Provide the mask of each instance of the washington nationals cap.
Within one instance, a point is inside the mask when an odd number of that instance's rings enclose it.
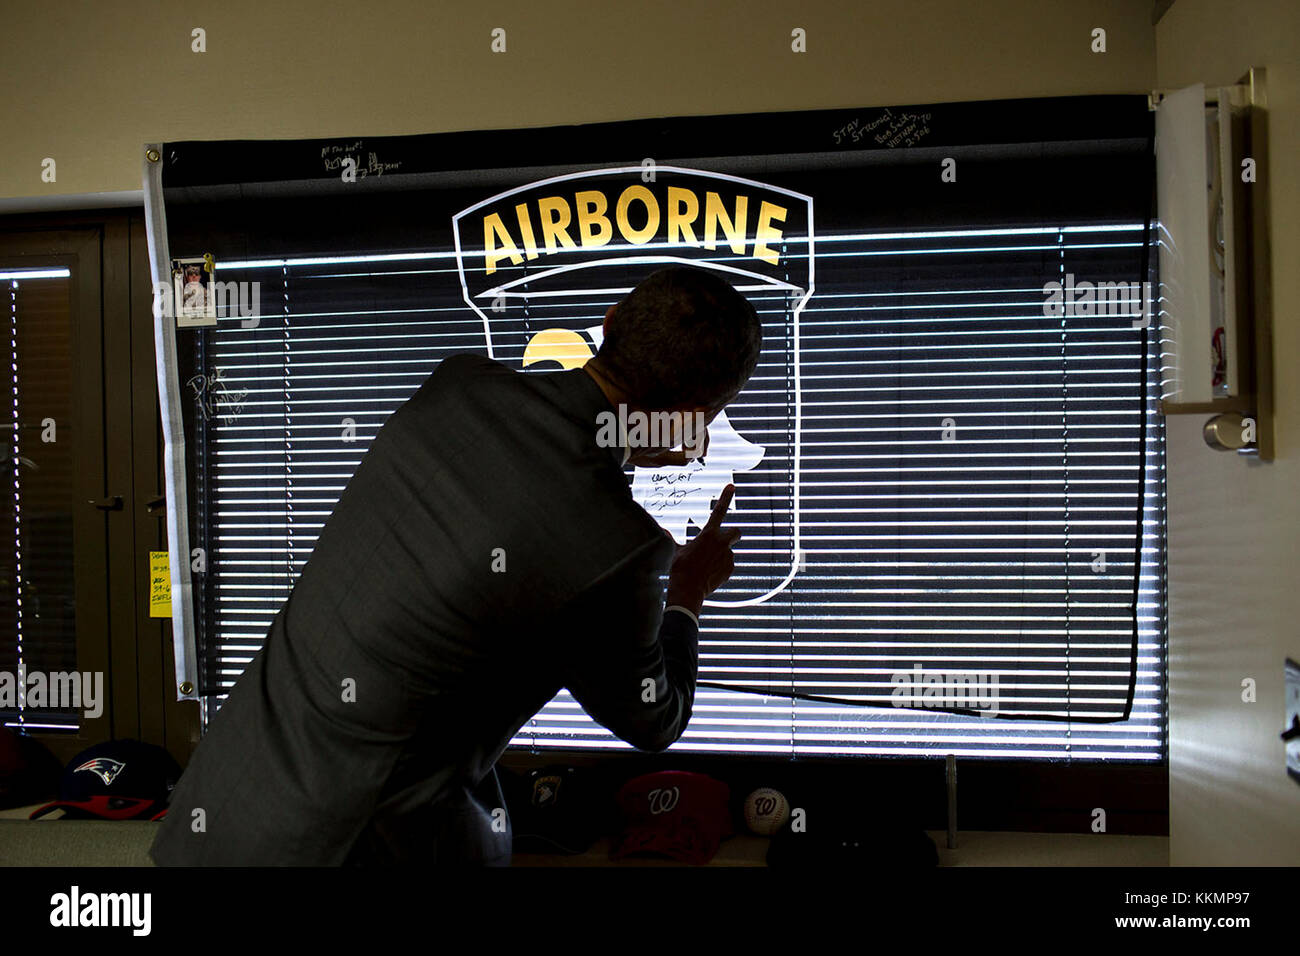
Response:
[[[703,774],[680,771],[661,771],[630,779],[618,792],[616,801],[623,820],[623,831],[616,839],[611,851],[611,858],[618,859],[634,853],[663,854],[682,862],[703,865],[714,857],[722,840],[734,834],[730,805],[730,788],[723,782]]]
[[[71,760],[63,772],[58,800],[39,808],[30,814],[30,819],[36,819],[58,809],[64,810],[67,818],[79,819],[96,818],[119,820],[157,819],[165,814],[171,791],[180,775],[180,767],[165,749],[136,740],[126,739],[106,742],[87,748]]]

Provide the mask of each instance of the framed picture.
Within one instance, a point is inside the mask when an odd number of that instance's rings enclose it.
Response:
[[[173,299],[178,327],[217,326],[216,300],[212,284],[213,273],[208,270],[205,258],[172,259]]]

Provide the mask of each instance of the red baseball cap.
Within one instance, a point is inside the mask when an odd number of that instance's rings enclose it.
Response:
[[[723,782],[703,774],[680,771],[661,771],[632,778],[619,789],[616,799],[624,823],[623,831],[615,841],[611,853],[613,860],[635,853],[652,853],[665,855],[685,863],[704,865],[714,857],[722,840],[734,834],[730,805],[730,788]]]

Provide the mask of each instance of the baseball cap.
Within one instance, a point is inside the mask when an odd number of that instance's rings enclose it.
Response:
[[[0,810],[31,804],[49,797],[56,792],[62,768],[58,759],[40,741],[21,733],[16,733],[7,727],[0,726]]]
[[[180,767],[164,748],[137,740],[123,739],[97,744],[79,753],[64,769],[59,789],[59,799],[32,812],[29,818],[35,819],[58,809],[65,810],[65,818],[80,819],[96,818],[117,820],[158,819],[165,814],[171,791],[180,775]]]
[[[531,770],[525,774],[511,774],[504,778],[513,831],[513,847],[516,852],[579,854],[588,850],[601,835],[603,822],[597,795],[599,791],[589,772],[569,765],[551,765]]]
[[[926,868],[938,865],[938,852],[934,842],[923,829],[898,812],[876,815],[863,806],[836,805],[817,808],[818,824],[797,832],[788,826],[783,827],[773,836],[766,858],[767,866],[775,868],[836,868],[846,866],[887,866],[894,869]]]
[[[611,857],[617,860],[634,853],[650,853],[666,855],[681,862],[703,865],[714,857],[722,841],[734,833],[730,804],[730,789],[726,783],[704,774],[681,771],[659,771],[631,779],[620,788],[616,800],[624,825],[611,850]]]

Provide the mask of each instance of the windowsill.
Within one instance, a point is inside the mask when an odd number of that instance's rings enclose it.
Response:
[[[947,850],[944,831],[927,831],[938,848],[940,866],[1056,866],[1075,867],[1108,866],[1167,867],[1169,859],[1169,837],[1074,833],[992,831],[959,832],[957,850]],[[69,821],[73,824],[40,831],[42,844],[47,838],[62,846],[63,865],[71,865],[79,842],[88,854],[86,866],[150,865],[146,855],[155,827],[142,827],[140,821]],[[635,856],[616,861],[609,858],[611,841],[604,837],[585,853],[577,855],[514,853],[514,867],[669,867],[689,865],[663,857]],[[708,866],[764,866],[770,839],[744,834],[725,840]],[[0,821],[22,821],[41,804],[0,811]],[[120,835],[128,837],[130,859],[118,858],[123,851],[116,849]],[[54,824],[60,816],[56,813],[31,823]],[[0,850],[5,835],[0,827]]]
[[[937,846],[941,866],[1120,866],[1161,867],[1169,865],[1168,837],[1095,834],[990,831],[959,832],[956,850],[946,849],[946,832],[928,831]],[[614,861],[609,858],[610,839],[602,839],[585,853],[576,855],[515,853],[512,865],[524,867],[576,866],[689,866],[665,857],[636,856]],[[723,842],[709,866],[764,866],[770,839],[762,837],[739,835]]]

